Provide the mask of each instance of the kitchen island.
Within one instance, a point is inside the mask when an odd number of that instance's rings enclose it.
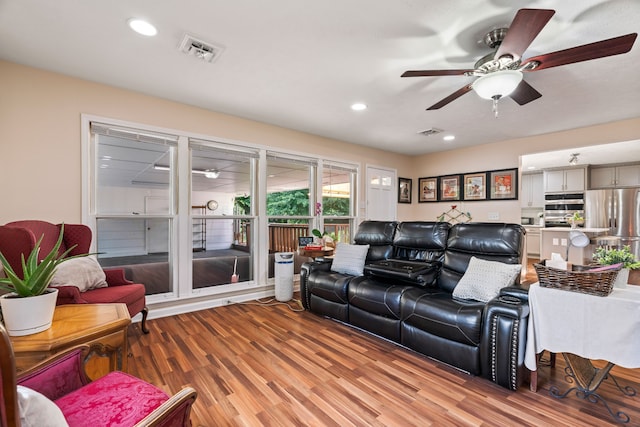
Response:
[[[541,237],[541,249],[540,260],[550,259],[552,253],[559,253],[563,259],[566,257],[569,240],[569,233],[572,229],[569,227],[544,227],[540,229]],[[571,246],[569,250],[569,262],[580,265],[584,265],[591,262],[595,248],[595,244],[590,244],[589,246],[582,248]],[[575,229],[581,231],[592,239],[595,237],[608,235],[610,232],[610,228],[589,228],[579,227]]]

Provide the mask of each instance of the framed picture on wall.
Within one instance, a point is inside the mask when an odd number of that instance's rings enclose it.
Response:
[[[423,178],[418,178],[418,196],[419,194],[418,203],[429,202],[434,202],[438,201],[438,177],[427,177]]]
[[[515,169],[509,169],[493,171],[489,171],[490,189],[490,199],[495,200],[500,200],[517,199],[518,193],[517,172],[517,168]]]
[[[412,189],[412,179],[404,178],[399,178],[398,193],[398,203],[411,203]]]
[[[452,175],[448,176],[443,176],[439,178],[439,185],[440,201],[455,201],[460,200],[460,175]]]
[[[481,172],[479,173],[475,173],[467,174],[463,175],[463,200],[467,201],[476,200],[484,200],[487,198],[486,183],[486,172]]]

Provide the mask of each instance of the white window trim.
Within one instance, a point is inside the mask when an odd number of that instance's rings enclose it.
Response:
[[[253,205],[259,212],[252,212],[260,231],[252,236],[256,249],[254,260],[256,274],[252,282],[239,283],[217,286],[212,289],[191,289],[191,268],[180,268],[181,265],[190,265],[192,258],[191,241],[187,238],[191,229],[190,200],[191,196],[189,180],[179,179],[173,203],[175,217],[172,228],[172,239],[177,248],[172,255],[174,292],[169,294],[147,296],[148,303],[151,307],[150,318],[166,316],[274,295],[274,290],[272,286],[273,280],[268,280],[268,256],[263,255],[268,245],[268,219],[266,212],[266,183],[266,156],[274,153],[290,158],[310,159],[318,157],[302,152],[284,149],[275,150],[271,147],[253,143],[217,137],[84,113],[81,116],[81,217],[83,223],[96,230],[95,193],[95,181],[92,176],[94,154],[90,124],[96,122],[113,126],[169,135],[178,135],[178,165],[176,172],[190,169],[189,142],[226,144],[237,147],[240,152],[243,148],[259,152],[259,164],[256,173],[258,179],[253,181],[257,184],[255,196],[257,203]],[[360,177],[361,165],[333,158],[318,158],[317,175],[322,176],[322,162],[354,169],[357,179],[354,185],[353,208],[352,216],[357,222],[361,181]],[[321,182],[315,183],[316,196],[322,194]],[[313,214],[315,227],[321,226],[322,219]],[[92,240],[92,251],[95,250],[95,240]]]

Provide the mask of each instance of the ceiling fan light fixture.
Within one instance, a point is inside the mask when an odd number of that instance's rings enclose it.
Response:
[[[209,169],[204,172],[204,176],[209,179],[216,179],[219,177],[220,173],[220,171],[213,169]]]
[[[515,70],[504,70],[494,72],[480,77],[473,82],[472,87],[473,89],[481,98],[489,100],[495,100],[512,93],[519,85],[523,78],[522,72]]]

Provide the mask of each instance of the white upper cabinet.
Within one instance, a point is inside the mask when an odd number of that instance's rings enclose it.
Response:
[[[522,190],[520,199],[521,201],[521,207],[526,208],[533,208],[538,207],[542,208],[544,205],[544,198],[543,175],[542,173],[538,173],[534,174],[522,174]]]
[[[591,169],[591,188],[608,188],[619,187],[640,186],[640,164],[633,165],[612,166],[604,167],[595,167]]]
[[[547,193],[575,192],[582,192],[586,190],[587,176],[587,168],[573,168],[569,169],[547,170],[543,172],[544,182],[544,191]]]

